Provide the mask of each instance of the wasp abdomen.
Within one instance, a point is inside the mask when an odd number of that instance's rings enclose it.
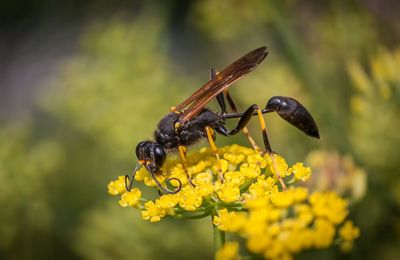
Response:
[[[319,138],[319,132],[316,124],[310,113],[308,111],[303,105],[293,98],[280,96],[274,96],[267,102],[266,109],[268,109],[276,112],[284,119],[288,122],[308,135],[314,137]]]

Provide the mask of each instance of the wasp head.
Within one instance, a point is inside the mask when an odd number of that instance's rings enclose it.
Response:
[[[155,142],[151,141],[142,141],[137,145],[136,150],[136,155],[139,160],[145,163],[146,168],[153,173],[155,173],[159,172],[161,167],[165,161],[166,157],[166,153],[163,147],[159,144]]]

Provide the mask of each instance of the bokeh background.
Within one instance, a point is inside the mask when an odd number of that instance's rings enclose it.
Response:
[[[168,220],[154,225],[143,221],[138,211],[122,209],[114,198],[107,194],[106,184],[118,176],[129,172],[135,165],[134,149],[137,142],[151,138],[159,118],[208,80],[208,70],[213,67],[220,69],[252,49],[266,45],[269,49],[269,56],[258,69],[230,89],[242,110],[254,103],[263,106],[272,95],[294,96],[311,110],[320,128],[321,140],[315,140],[307,137],[275,115],[266,115],[267,125],[273,148],[290,162],[303,161],[314,168],[313,189],[335,189],[351,201],[351,218],[361,229],[362,234],[352,253],[343,256],[337,248],[301,254],[298,259],[340,259],[400,259],[400,72],[400,5],[399,1],[361,0],[339,1],[262,0],[134,1],[58,1],[40,0],[16,1],[0,1],[0,259],[212,259],[212,233],[210,220],[182,221]],[[248,145],[244,137],[239,135],[233,138],[218,137],[218,145],[236,143]],[[254,121],[250,131],[261,141],[258,125]]]

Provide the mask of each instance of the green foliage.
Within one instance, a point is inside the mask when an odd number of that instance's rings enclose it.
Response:
[[[149,138],[155,123],[160,116],[160,111],[165,111],[170,108],[166,100],[174,101],[179,100],[178,89],[182,84],[181,80],[173,78],[166,59],[166,46],[163,46],[163,18],[152,15],[146,15],[137,18],[132,22],[123,22],[117,19],[111,21],[106,24],[93,25],[82,41],[82,54],[69,61],[59,77],[53,83],[54,95],[44,95],[43,108],[51,114],[68,122],[100,142],[104,146],[112,148],[115,156],[121,156],[120,151],[132,151],[132,142],[139,141],[140,138]],[[157,95],[161,90],[164,95]]]
[[[40,241],[32,241],[34,235],[42,234],[48,232],[55,216],[49,204],[49,198],[51,195],[47,188],[47,182],[55,173],[59,164],[64,160],[64,156],[62,148],[58,142],[49,138],[43,139],[38,142],[32,140],[32,136],[30,124],[31,123],[27,122],[22,125],[17,125],[5,127],[0,130],[0,143],[2,144],[0,148],[0,206],[2,209],[2,214],[0,214],[0,250],[17,250],[16,245],[25,241],[29,246],[40,245]],[[20,251],[17,255],[29,257],[29,252],[25,251]]]
[[[362,68],[362,65],[353,60],[348,62],[348,70],[356,91],[351,99],[352,116],[351,135],[354,146],[360,158],[370,158],[362,163],[373,169],[380,171],[389,169],[395,171],[398,165],[398,158],[400,141],[396,129],[400,129],[400,121],[397,119],[400,112],[400,78],[398,74],[398,69],[400,65],[400,49],[396,50],[392,53],[386,49],[381,48],[375,54],[368,57],[370,61],[366,69]],[[367,140],[377,140],[372,142]],[[375,154],[380,156],[373,156]]]
[[[168,259],[208,259],[212,258],[212,240],[209,238],[213,235],[210,228],[209,218],[205,221],[178,221],[167,221],[156,225],[143,221],[139,215],[127,210],[121,211],[121,207],[115,206],[115,200],[113,203],[97,208],[85,215],[82,222],[76,233],[77,240],[74,243],[76,249],[85,259],[127,259],[131,258],[138,259],[153,259],[157,258]]]

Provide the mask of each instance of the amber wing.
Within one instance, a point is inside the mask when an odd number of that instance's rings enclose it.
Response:
[[[183,123],[191,119],[200,113],[203,108],[207,105],[207,103],[235,82],[253,70],[264,60],[268,53],[266,47],[261,47],[250,52],[239,59],[224,69],[213,79],[208,82],[195,92],[189,97],[176,107],[176,111],[182,111],[179,120],[182,124]]]

